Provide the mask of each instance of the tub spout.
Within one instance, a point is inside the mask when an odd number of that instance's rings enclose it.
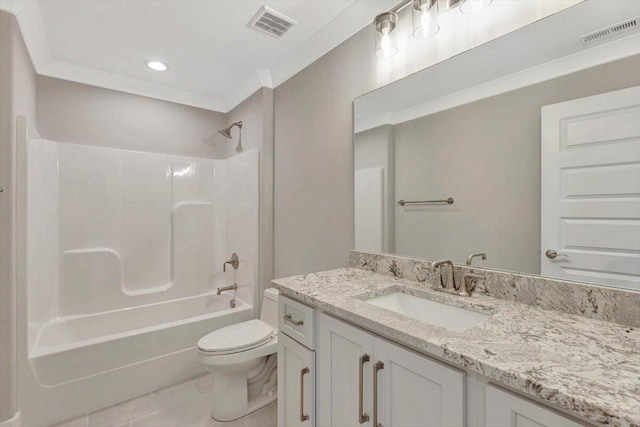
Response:
[[[236,283],[233,284],[233,285],[225,287],[217,288],[217,295],[221,295],[222,292],[232,290],[237,291],[238,287]]]

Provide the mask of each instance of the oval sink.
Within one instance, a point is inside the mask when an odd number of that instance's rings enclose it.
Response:
[[[365,300],[366,303],[393,311],[415,319],[420,320],[445,328],[456,331],[463,331],[472,327],[480,323],[490,317],[490,315],[445,304],[399,292],[394,292],[389,294]]]

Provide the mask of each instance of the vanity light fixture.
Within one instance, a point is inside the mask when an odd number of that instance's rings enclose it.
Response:
[[[438,22],[439,8],[439,3],[443,3],[444,10],[449,11],[453,9],[459,8],[462,13],[469,14],[480,12],[488,7],[494,0],[405,0],[389,11],[377,15],[374,20],[376,44],[376,56],[383,58],[389,58],[397,54],[398,50],[394,32],[398,22],[398,13],[406,7],[412,5],[413,36],[417,39],[427,39],[436,35],[440,29]]]
[[[472,14],[477,13],[487,8],[491,4],[493,0],[462,0],[460,3],[460,12],[467,14]]]
[[[394,34],[393,33],[396,27],[398,19],[397,13],[390,11],[392,12],[387,12],[377,15],[374,20],[374,24],[376,29],[376,56],[384,58],[389,58],[397,54],[398,50]]]
[[[169,69],[168,65],[160,61],[156,60],[146,60],[145,63],[147,67],[155,71],[166,71]]]
[[[438,0],[412,0],[413,37],[419,39],[426,39],[435,35],[439,32],[440,27],[437,22],[438,10]]]

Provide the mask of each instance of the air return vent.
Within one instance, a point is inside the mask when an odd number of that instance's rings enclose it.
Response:
[[[249,26],[277,38],[281,38],[285,33],[291,29],[293,25],[297,24],[297,21],[264,5],[252,19],[249,24]]]
[[[626,31],[638,28],[638,22],[640,19],[640,17],[636,17],[608,27],[602,29],[580,37],[583,44],[589,44]]]

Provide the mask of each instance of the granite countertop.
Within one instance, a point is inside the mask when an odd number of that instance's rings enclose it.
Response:
[[[542,400],[597,424],[616,426],[640,426],[640,329],[538,308],[510,301],[477,295],[467,298],[434,291],[422,284],[358,269],[345,268],[273,280],[282,294],[352,323],[399,344],[442,359],[452,364],[486,376],[495,381]],[[465,331],[456,332],[365,303],[364,299],[389,293],[398,291],[493,315],[485,321]]]

